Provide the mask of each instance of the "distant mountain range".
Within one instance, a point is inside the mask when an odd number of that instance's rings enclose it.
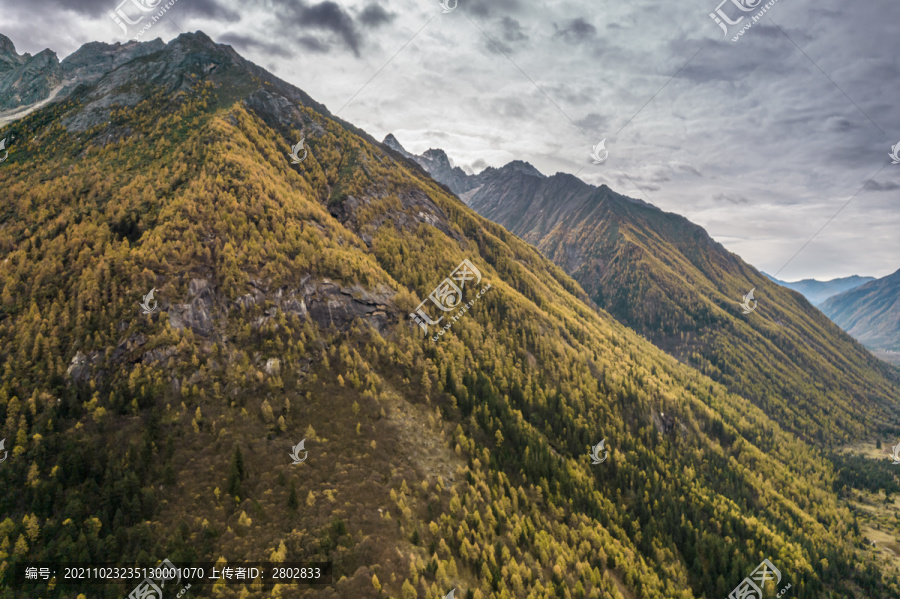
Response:
[[[779,284],[800,293],[814,305],[818,306],[831,297],[875,280],[875,277],[859,276],[855,275],[826,281],[821,281],[813,279],[806,279],[794,282],[788,282],[780,280],[763,272],[766,277]]]
[[[821,310],[838,325],[871,350],[884,359],[900,365],[900,270],[892,274],[831,297],[820,306]]]
[[[785,425],[808,436],[845,438],[870,433],[865,426],[876,426],[881,409],[862,417],[858,401],[878,397],[883,410],[893,410],[897,373],[878,360],[799,295],[775,283],[709,237],[703,229],[677,214],[667,213],[647,203],[618,194],[606,186],[594,187],[571,175],[560,173],[547,177],[525,162],[515,162],[470,176],[452,165],[444,151],[431,149],[422,156],[411,155],[390,135],[384,143],[418,164],[478,212],[531,243],[576,280],[601,307],[669,353],[728,386],[730,390],[750,398]],[[759,309],[744,316],[738,302],[754,287]],[[827,425],[825,429],[808,426],[811,421]],[[858,427],[856,423],[871,418],[869,425]]]

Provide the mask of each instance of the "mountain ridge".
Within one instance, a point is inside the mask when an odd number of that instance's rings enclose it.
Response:
[[[833,279],[826,281],[821,281],[814,279],[806,279],[790,282],[780,280],[766,273],[762,273],[774,282],[800,293],[814,305],[819,306],[828,299],[833,296],[875,280],[875,277],[861,276],[855,275]]]
[[[539,179],[515,169],[480,172],[478,189],[463,196],[468,206],[529,242],[579,282],[598,305],[666,351],[726,384],[731,391],[745,394],[786,422],[800,422],[802,412],[833,413],[860,414],[848,395],[859,398],[877,396],[886,415],[896,412],[892,399],[898,373],[875,358],[793,291],[784,290],[710,237],[706,231],[680,215],[665,212],[650,204],[618,194],[606,186],[595,187],[567,173]],[[850,431],[835,417],[833,430],[844,440],[866,434],[869,426],[885,426],[893,417],[868,416],[870,424]],[[740,314],[739,300],[753,287],[760,307],[750,318]],[[826,427],[806,430],[811,439],[831,436]],[[765,294],[770,294],[776,303],[767,302]]]

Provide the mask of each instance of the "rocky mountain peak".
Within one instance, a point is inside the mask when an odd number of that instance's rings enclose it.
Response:
[[[444,150],[432,148],[423,153],[423,157],[430,160],[435,161],[442,166],[444,166],[452,168],[448,155],[443,151]]]
[[[412,158],[412,156],[400,143],[393,134],[389,133],[384,139],[382,143],[390,148],[395,151],[408,158]]]
[[[167,46],[160,38],[146,42],[130,41],[124,44],[119,43],[111,44],[100,42],[93,42],[85,44],[75,52],[64,59],[60,64],[68,79],[77,79],[81,82],[87,82],[96,80],[117,67],[135,58],[163,50]]]
[[[0,55],[6,54],[10,54],[17,55],[14,43],[10,39],[4,35],[0,33]]]
[[[531,176],[535,176],[541,178],[546,178],[546,176],[535,167],[527,162],[519,160],[515,160],[500,168],[499,171],[514,172],[519,172]]]
[[[111,76],[96,95],[124,105],[133,105],[142,96],[134,90],[124,91],[126,84],[150,84],[161,85],[170,91],[182,90],[190,86],[188,79],[195,81],[212,73],[217,67],[238,65],[256,76],[263,71],[241,58],[230,46],[216,43],[202,31],[182,34],[167,44],[160,39],[144,42],[131,41],[124,43],[89,42],[60,62],[53,50],[45,50],[33,57],[27,54],[19,56],[12,41],[0,33],[0,111],[8,111],[7,118],[12,118],[41,102],[66,99],[80,84],[94,84],[104,77]],[[163,53],[153,68],[146,63],[134,64],[135,59],[149,56],[156,53]],[[96,124],[97,119],[90,117],[80,124]]]
[[[27,54],[21,56],[17,54],[14,44],[8,37],[0,34],[0,78],[10,71],[22,65],[31,57]]]

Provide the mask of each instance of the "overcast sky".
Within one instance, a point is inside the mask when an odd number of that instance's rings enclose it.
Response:
[[[888,154],[900,138],[900,2],[888,0],[865,2],[779,0],[734,43],[730,40],[765,4],[765,0],[726,0],[720,10],[731,20],[746,16],[725,35],[710,16],[721,0],[680,0],[678,6],[657,0],[458,0],[458,8],[444,15],[438,0],[179,0],[143,38],[170,40],[181,32],[199,29],[291,83],[379,139],[392,132],[410,152],[442,147],[456,164],[472,172],[520,158],[548,174],[563,171],[686,216],[755,267],[786,280],[862,275],[883,276],[900,268],[900,164],[892,165]],[[128,38],[108,15],[122,0],[0,0],[0,32],[11,38],[20,53],[52,48],[62,59],[88,41],[125,42]],[[602,165],[591,164],[589,150],[604,137],[610,158]],[[742,1],[756,9],[742,13],[735,3]]]

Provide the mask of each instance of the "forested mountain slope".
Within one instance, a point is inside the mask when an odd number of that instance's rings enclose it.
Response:
[[[452,588],[464,598],[559,597],[678,599],[725,597],[766,557],[779,568],[792,598],[900,597],[896,575],[881,570],[832,489],[835,475],[828,461],[753,403],[669,356],[591,304],[582,288],[531,246],[477,214],[414,165],[333,118],[305,95],[197,32],[119,66],[63,103],[48,105],[0,131],[18,133],[0,169],[0,421],[10,454],[0,470],[0,597],[123,597],[124,586],[10,588],[15,561],[156,561],[332,560],[335,582],[325,587],[206,586],[189,590],[192,597],[444,597]],[[435,342],[409,318],[421,301],[466,258],[481,272],[481,284],[462,290],[471,307]],[[852,428],[877,408],[879,396],[856,397],[859,413],[842,413]],[[610,451],[607,461],[592,466],[587,450],[604,438]],[[293,165],[286,151],[304,137],[309,155]],[[293,466],[288,450],[303,438],[309,459]],[[152,288],[159,308],[145,315],[139,305]]]
[[[470,207],[534,245],[580,283],[594,301],[620,321],[652,340],[657,346],[756,403],[783,426],[819,443],[832,443],[861,438],[878,430],[894,435],[898,403],[898,372],[874,357],[798,294],[778,285],[710,238],[703,229],[678,215],[664,212],[645,202],[623,196],[604,186],[597,188],[565,173],[544,178],[515,162],[499,169],[490,169],[473,176],[474,187],[460,196]],[[745,316],[739,302],[753,288],[758,307]]]

